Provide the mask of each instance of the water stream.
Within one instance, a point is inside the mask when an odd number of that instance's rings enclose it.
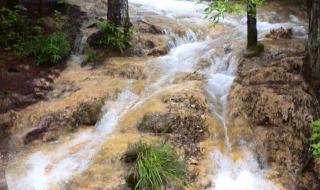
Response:
[[[70,140],[53,145],[47,150],[38,150],[34,152],[29,152],[17,157],[9,166],[6,173],[7,182],[10,190],[39,190],[62,189],[71,177],[84,171],[90,165],[90,160],[99,150],[102,144],[107,141],[109,137],[117,127],[119,120],[130,110],[136,109],[146,101],[167,90],[181,84],[173,84],[175,77],[178,73],[187,72],[191,73],[196,72],[203,74],[206,78],[203,87],[207,94],[211,104],[211,112],[221,122],[224,129],[224,149],[213,149],[210,154],[212,159],[212,172],[208,175],[213,184],[211,190],[271,190],[282,189],[282,187],[269,180],[265,176],[265,171],[261,169],[255,156],[245,142],[242,146],[234,147],[228,134],[229,123],[228,114],[228,104],[227,97],[236,73],[239,53],[244,44],[246,30],[244,16],[236,17],[228,16],[223,22],[228,32],[218,31],[214,38],[210,35],[200,38],[201,34],[190,27],[183,36],[176,35],[171,31],[164,31],[166,35],[173,38],[169,45],[170,51],[167,55],[153,59],[145,64],[148,75],[148,81],[140,95],[136,94],[125,88],[118,95],[116,100],[108,102],[106,106],[104,116],[94,129],[88,129],[74,135]],[[131,6],[141,14],[145,12],[175,19],[177,23],[188,26],[190,22],[199,27],[214,30],[206,20],[202,19],[202,12],[206,5],[186,0],[129,0]],[[304,30],[304,26],[293,15],[291,20],[282,23],[260,22],[259,29],[261,34],[279,26],[293,27],[299,31]],[[235,148],[241,153],[236,160],[232,155]],[[204,61],[210,62],[210,66],[196,67]],[[127,81],[128,88],[132,81]],[[74,151],[75,145],[80,146]]]

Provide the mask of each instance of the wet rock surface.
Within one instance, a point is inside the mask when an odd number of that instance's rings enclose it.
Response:
[[[129,64],[125,64],[123,65],[109,65],[107,66],[105,74],[108,75],[115,77],[117,77],[129,79],[134,79],[138,80],[145,79],[146,77],[146,76],[143,72],[143,67],[136,65]]]
[[[298,52],[303,50],[296,47],[295,51],[267,45],[264,53],[259,58],[243,59],[240,64],[237,78],[235,80],[229,96],[231,112],[234,118],[239,116],[247,118],[254,125],[253,130],[255,134],[257,145],[257,153],[260,158],[267,158],[260,160],[263,163],[271,163],[277,166],[286,180],[285,186],[290,189],[318,189],[320,185],[316,179],[312,169],[305,171],[310,155],[308,148],[308,139],[310,131],[309,124],[316,117],[319,112],[319,105],[315,96],[312,90],[304,80],[302,75],[303,57],[299,56],[291,56],[302,54]]]
[[[12,124],[15,117],[15,112],[8,112],[10,113],[0,115],[0,190],[7,190],[7,186],[5,176],[5,171],[7,160],[8,155],[9,151],[9,147],[8,147],[10,139],[10,127]]]
[[[95,125],[98,120],[99,120],[101,115],[102,107],[104,105],[104,101],[100,99],[96,99],[91,101],[78,103],[80,104],[73,108],[69,107],[61,111],[51,113],[42,117],[36,127],[31,129],[24,135],[23,140],[24,144],[28,144],[40,138],[44,142],[57,140],[61,134],[61,131],[71,131],[76,129],[81,126],[90,126]]]
[[[292,37],[293,33],[292,28],[284,28],[282,27],[278,29],[271,30],[270,33],[266,34],[266,38],[270,38],[274,40],[281,39],[290,39]]]

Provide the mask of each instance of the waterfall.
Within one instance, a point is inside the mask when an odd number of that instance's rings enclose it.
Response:
[[[198,36],[198,32],[191,29],[187,30],[184,35],[177,35],[171,30],[164,31],[166,35],[172,39],[168,45],[170,50],[167,55],[148,60],[147,68],[149,76],[160,76],[149,80],[140,94],[134,93],[127,88],[121,90],[116,99],[107,103],[103,117],[94,129],[81,132],[74,135],[70,140],[57,145],[54,149],[47,151],[37,151],[28,153],[13,161],[7,172],[6,178],[10,190],[36,190],[63,189],[63,184],[67,183],[69,179],[85,170],[90,164],[91,159],[100,149],[103,143],[107,141],[117,127],[119,121],[128,111],[133,110],[158,94],[175,87],[174,80],[177,73],[186,72],[199,72],[206,77],[203,89],[207,92],[212,114],[221,123],[224,133],[221,139],[224,143],[224,149],[215,148],[210,153],[212,171],[208,175],[213,184],[211,190],[275,190],[283,188],[265,178],[265,172],[259,165],[255,155],[245,144],[237,147],[242,152],[236,160],[232,156],[235,149],[228,133],[229,129],[228,100],[229,89],[235,77],[240,49],[243,47],[245,36],[244,20],[228,16],[222,23],[231,29],[221,32],[215,37],[208,36],[202,40]],[[214,30],[202,17],[202,13],[207,3],[197,3],[196,1],[180,0],[129,0],[131,5],[141,12],[150,12],[176,20],[176,22],[188,27],[190,23],[185,23],[186,20],[192,21],[196,25],[206,25],[208,30]],[[83,51],[83,47],[90,32],[82,31],[83,35],[79,39],[75,54],[79,54]],[[260,23],[263,32],[278,25],[266,22]],[[203,60],[210,62],[210,66],[199,69],[195,67]],[[291,16],[294,23],[288,21],[287,26],[300,26],[296,18]],[[70,149],[80,144],[80,149],[71,154]],[[225,52],[226,45],[231,48]]]

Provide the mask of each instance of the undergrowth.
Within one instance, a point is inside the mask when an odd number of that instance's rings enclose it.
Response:
[[[95,45],[98,45],[112,48],[119,51],[123,52],[123,51],[131,46],[130,42],[133,34],[133,29],[134,28],[130,27],[127,29],[117,26],[116,25],[105,20],[101,21],[97,21],[97,27],[101,30],[101,34],[97,40]]]

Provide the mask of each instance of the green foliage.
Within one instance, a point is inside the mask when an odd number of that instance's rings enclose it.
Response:
[[[10,43],[14,43],[17,39],[21,38],[22,33],[18,32],[25,28],[25,17],[20,14],[24,9],[20,6],[18,6],[13,9],[8,9],[4,8],[0,10],[0,32],[1,46],[4,47],[8,47]]]
[[[39,36],[35,38],[32,44],[33,48],[31,53],[35,58],[35,63],[38,65],[46,63],[49,63],[54,64],[59,62],[63,57],[67,56],[71,49],[70,44],[68,37],[65,33],[61,32],[57,32],[53,33],[48,36]]]
[[[88,46],[87,45],[84,49],[84,62],[94,62],[98,60],[99,56],[98,52],[90,47]]]
[[[174,148],[169,145],[165,144],[155,144],[149,145],[141,142],[133,146],[136,153],[136,159],[130,173],[128,181],[129,184],[132,185],[132,189],[137,190],[151,190],[174,189],[182,189],[186,179],[186,172],[184,164],[182,161],[179,161],[179,157]]]
[[[64,4],[65,2],[65,0],[57,0],[56,3],[59,4]]]
[[[98,21],[97,23],[97,27],[101,30],[102,34],[97,41],[97,45],[100,45],[113,48],[113,49],[118,50],[122,52],[126,49],[131,46],[130,42],[133,34],[133,29],[134,28],[130,27],[127,29],[114,25],[114,24],[104,20],[102,21]]]
[[[312,131],[310,139],[311,145],[311,149],[314,156],[319,158],[320,156],[320,119],[318,120],[317,120],[311,123],[311,125]]]
[[[54,20],[54,27],[55,31],[62,31],[64,26],[64,20],[63,20],[61,12],[55,10],[54,13],[54,18],[53,16]]]
[[[205,18],[216,23],[220,21],[219,20],[220,18],[224,18],[225,13],[228,13],[233,14],[242,12],[246,9],[246,5],[248,2],[248,0],[216,0],[212,0],[210,4],[208,6],[204,11]],[[250,6],[250,4],[254,4],[258,5],[262,4],[265,0],[249,0]]]

